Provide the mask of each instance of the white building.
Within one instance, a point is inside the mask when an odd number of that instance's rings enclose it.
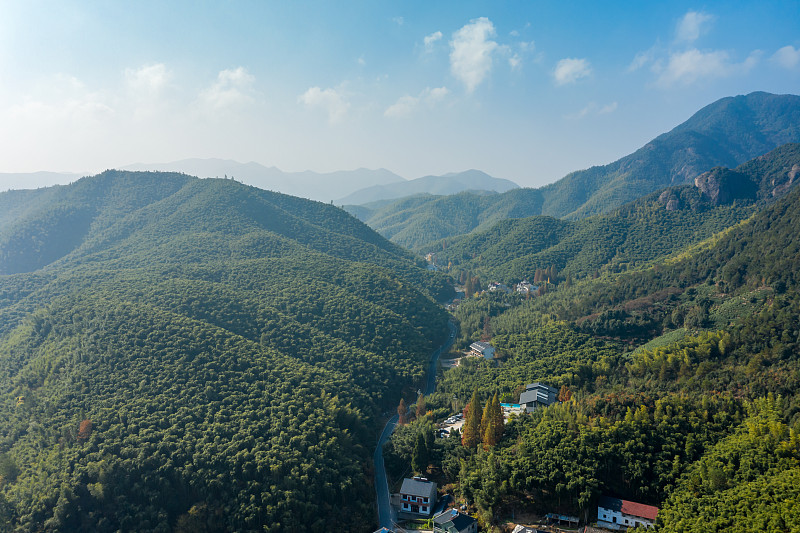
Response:
[[[517,284],[515,288],[517,292],[524,294],[533,293],[538,290],[538,286],[534,285],[530,283],[526,280],[525,280]]]
[[[416,477],[412,479],[406,478],[403,482],[400,492],[401,511],[405,513],[411,513],[419,515],[421,517],[429,517],[432,513],[433,507],[436,501],[437,487],[436,483],[431,482],[424,478]]]
[[[644,527],[654,527],[654,523],[659,509],[653,506],[606,496],[602,496],[598,503],[598,526],[610,529],[625,529],[629,527],[643,526]]]
[[[491,282],[488,286],[488,292],[496,292],[498,291],[506,293],[511,293],[511,289],[507,285],[497,282]]]
[[[478,355],[490,360],[494,358],[495,350],[489,343],[485,342],[475,342],[470,345],[470,348],[473,354]]]
[[[535,382],[537,383],[528,384],[525,391],[520,396],[519,404],[529,413],[534,411],[539,408],[551,405],[557,401],[558,391],[554,388],[543,383]]]

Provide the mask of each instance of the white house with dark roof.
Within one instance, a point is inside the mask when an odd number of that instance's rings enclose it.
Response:
[[[490,360],[494,358],[495,350],[489,343],[480,341],[479,342],[475,342],[470,345],[470,349],[473,354],[478,355]]]
[[[415,477],[404,479],[400,491],[400,511],[404,513],[409,513],[418,515],[421,517],[427,517],[431,515],[436,502],[437,486],[435,482],[431,482],[424,478]]]
[[[469,515],[463,514],[454,509],[450,509],[443,512],[433,518],[433,529],[434,533],[477,533],[477,520]]]
[[[658,507],[607,496],[602,496],[598,502],[598,526],[610,529],[625,529],[638,526],[649,527],[653,527],[659,510]]]
[[[551,405],[557,401],[558,391],[554,388],[543,383],[535,382],[537,383],[528,384],[525,391],[520,396],[519,404],[529,413],[534,411],[539,408]]]
[[[532,284],[525,280],[521,281],[523,282],[518,283],[515,287],[516,292],[523,294],[527,294],[532,293],[538,290],[538,286]]]

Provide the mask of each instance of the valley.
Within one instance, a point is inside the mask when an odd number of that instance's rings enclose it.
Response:
[[[567,517],[583,526],[597,524],[601,504],[619,500],[657,509],[656,531],[795,531],[800,525],[800,243],[798,239],[800,151],[796,96],[754,93],[711,103],[685,123],[611,165],[576,172],[540,190],[495,182],[505,192],[468,190],[471,183],[495,183],[473,171],[424,179],[426,187],[446,187],[439,193],[375,199],[376,190],[361,189],[369,203],[339,207],[246,185],[232,178],[195,178],[181,172],[110,170],[65,185],[0,193],[0,531],[373,531],[407,519],[406,527],[432,525],[396,510],[404,480],[425,477],[482,531],[510,531],[517,517]],[[441,425],[461,412],[461,431],[443,432]],[[381,189],[415,187],[383,174]],[[475,352],[447,370],[437,360]]]

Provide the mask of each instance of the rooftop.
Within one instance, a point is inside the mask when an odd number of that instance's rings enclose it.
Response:
[[[598,506],[632,516],[644,518],[651,520],[655,520],[659,509],[658,507],[607,496],[602,496],[598,502]]]
[[[491,346],[488,342],[478,341],[473,343],[469,346],[472,348],[481,349],[485,350],[486,349],[491,348]]]
[[[456,530],[461,531],[469,527],[472,523],[476,522],[476,519],[468,515],[461,513],[454,509],[453,509],[442,512],[433,519],[435,523],[441,526],[449,523],[453,525]]]
[[[436,483],[425,480],[405,478],[401,487],[400,493],[414,496],[425,497],[430,497],[435,496],[436,490]]]

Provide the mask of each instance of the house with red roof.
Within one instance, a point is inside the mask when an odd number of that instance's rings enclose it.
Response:
[[[598,503],[598,526],[610,529],[620,529],[639,526],[648,527],[654,527],[655,522],[658,511],[658,507],[607,496],[602,496]]]

